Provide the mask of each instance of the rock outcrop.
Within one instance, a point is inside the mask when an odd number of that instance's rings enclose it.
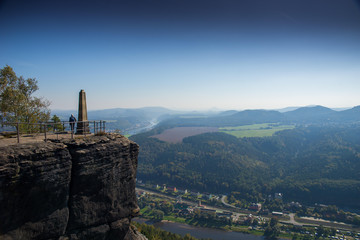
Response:
[[[102,136],[95,136],[79,139],[15,145],[0,149],[0,239],[140,239],[147,239],[130,226],[131,218],[137,215],[139,211],[136,200],[135,187],[135,181],[139,146],[121,135],[108,135]]]

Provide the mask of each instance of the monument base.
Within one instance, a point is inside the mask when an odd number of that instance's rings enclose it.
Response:
[[[74,134],[79,135],[90,134],[90,132],[89,123],[87,122],[78,122],[77,124],[76,133]]]

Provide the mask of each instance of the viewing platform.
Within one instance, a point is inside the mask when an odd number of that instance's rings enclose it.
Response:
[[[84,137],[93,135],[104,134],[106,130],[106,121],[100,120],[94,121],[78,121],[74,123],[73,131],[71,128],[71,123],[67,121],[55,122],[48,122],[31,124],[29,123],[11,123],[5,122],[1,123],[0,130],[0,146],[6,146],[23,143],[44,142],[42,141],[53,140],[82,138]],[[81,129],[80,130],[81,126],[86,127],[85,131]]]

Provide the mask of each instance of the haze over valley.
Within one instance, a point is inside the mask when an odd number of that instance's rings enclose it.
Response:
[[[185,232],[191,227],[205,227],[199,232],[220,231],[210,237],[221,239],[226,235],[238,239],[261,239],[360,239],[360,0],[81,0],[1,0],[0,5],[0,114],[1,126],[0,143],[6,155],[0,155],[0,202],[0,237],[26,233],[29,238],[54,239],[60,238],[79,239],[123,239],[129,232],[132,240],[144,240],[136,228],[150,239],[165,240],[196,240]],[[145,223],[182,229],[181,236],[164,232]],[[136,224],[131,221],[137,214],[141,217]],[[29,178],[40,184],[26,185]],[[42,182],[43,171],[48,177]],[[208,238],[206,233],[197,238]]]

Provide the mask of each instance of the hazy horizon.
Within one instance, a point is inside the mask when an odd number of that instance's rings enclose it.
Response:
[[[104,110],[123,109],[136,109],[157,108],[161,108],[173,111],[196,112],[208,112],[215,111],[213,112],[219,111],[217,112],[226,111],[235,111],[256,110],[261,110],[272,111],[270,110],[280,111],[284,110],[287,111],[291,111],[292,109],[296,109],[306,107],[314,107],[319,106],[331,109],[336,111],[340,111],[349,109],[360,106],[360,105],[343,107],[332,107],[320,105],[318,105],[312,104],[314,105],[298,106],[289,106],[282,108],[267,108],[269,109],[261,108],[255,108],[233,109],[223,109],[212,107],[214,108],[198,109],[191,109],[169,108],[161,106],[147,106],[130,108],[128,107],[115,107],[111,108],[91,109],[87,111],[100,111]],[[70,111],[78,111],[78,109],[77,108],[69,109],[57,109],[51,108],[51,111],[65,112]]]
[[[78,92],[83,88],[87,95],[88,110],[119,108],[140,108],[146,106],[162,106],[166,108],[180,110],[203,110],[216,109],[231,110],[260,109],[280,109],[292,106],[320,105],[331,108],[346,108],[360,105],[358,90],[360,86],[360,0],[321,0],[317,1],[305,0],[286,1],[282,0],[267,1],[263,0],[225,1],[210,0],[108,1],[91,0],[87,1],[4,0],[0,2],[0,27],[2,31],[0,41],[3,47],[0,57],[0,69],[7,65],[12,66],[17,75],[38,80],[39,90],[36,94],[52,101],[51,109],[62,110],[77,109]]]

